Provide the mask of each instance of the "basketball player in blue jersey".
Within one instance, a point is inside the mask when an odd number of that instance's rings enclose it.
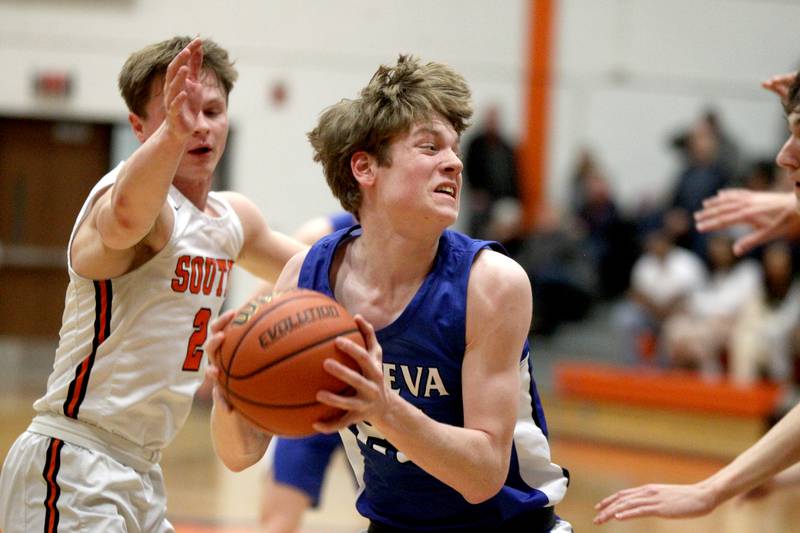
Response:
[[[306,510],[319,504],[321,491],[327,468],[333,455],[341,446],[341,440],[337,433],[331,434],[318,434],[302,438],[277,438],[272,441],[268,469],[261,498],[260,517],[261,533],[293,533],[297,531]],[[352,226],[357,222],[349,212],[339,212],[328,216],[313,218],[305,223],[293,233],[293,237],[303,243],[312,244],[322,237],[331,233]]]
[[[186,420],[205,367],[203,347],[209,322],[217,315],[227,293],[231,268],[235,261],[262,278],[275,279],[287,260],[303,246],[269,229],[255,204],[239,194],[210,192],[213,174],[225,148],[228,134],[227,98],[238,75],[226,51],[212,41],[178,37],[146,47],[131,55],[120,72],[119,87],[130,111],[129,121],[142,146],[99,181],[88,196],[73,228],[68,247],[69,280],[59,344],[45,394],[34,403],[35,419],[9,450],[0,477],[0,527],[5,533],[38,531],[165,532],[174,531],[166,516],[166,498],[159,457]]]
[[[288,262],[275,289],[309,288],[331,295],[354,314],[366,341],[366,350],[340,337],[336,345],[359,363],[361,374],[328,359],[324,369],[353,386],[355,396],[341,396],[321,390],[317,400],[347,411],[340,420],[316,424],[315,429],[327,433],[339,430],[360,485],[356,509],[370,520],[369,532],[572,531],[571,525],[556,516],[552,507],[564,497],[568,482],[565,470],[551,462],[545,421],[532,376],[527,340],[532,311],[531,287],[525,272],[494,243],[475,240],[447,229],[458,215],[462,184],[459,139],[472,113],[469,90],[463,77],[446,66],[401,56],[395,66],[381,66],[356,100],[343,100],[325,111],[309,137],[333,193],[361,224],[332,234]],[[238,417],[216,391],[212,428],[216,452],[232,470],[244,469],[262,457],[270,438]],[[207,349],[214,353],[223,334],[219,332],[231,315],[227,315],[212,327],[215,332]]]
[[[596,507],[598,513],[594,520],[598,525],[613,520],[623,520],[651,516],[681,518],[701,516],[709,513],[722,503],[736,495],[752,490],[763,492],[774,488],[800,485],[800,405],[797,405],[758,441],[729,464],[711,476],[696,483],[683,485],[651,484],[620,491],[602,500]],[[705,201],[703,209],[695,215],[700,231],[714,231],[739,224],[746,224],[752,226],[752,231],[739,238],[734,245],[734,252],[739,256],[774,238],[800,238],[800,74],[775,76],[761,85],[774,92],[781,98],[787,117],[790,134],[777,156],[776,163],[788,172],[788,177],[794,184],[794,192],[759,192],[740,189],[723,190]]]

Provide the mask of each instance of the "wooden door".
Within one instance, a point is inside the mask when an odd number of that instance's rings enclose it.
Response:
[[[66,271],[66,248],[74,220],[89,190],[109,170],[112,124],[0,117],[0,335],[31,337],[56,338],[60,326],[68,277]]]

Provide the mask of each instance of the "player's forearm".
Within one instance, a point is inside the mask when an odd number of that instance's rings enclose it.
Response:
[[[102,207],[98,216],[98,228],[106,245],[116,249],[129,248],[143,239],[152,228],[165,201],[176,171],[185,150],[186,140],[171,135],[164,124],[148,138],[124,164],[112,189],[107,205]]]
[[[800,486],[800,463],[797,463],[792,466],[775,475],[773,479],[773,486],[777,488],[787,488]]]
[[[398,397],[385,418],[373,424],[379,432],[401,452],[422,469],[459,492],[469,503],[479,503],[490,498],[499,492],[507,476],[510,454],[510,439],[508,445],[499,445],[488,433],[479,430],[453,426],[435,421],[414,406]]]
[[[264,454],[271,439],[270,435],[263,433],[248,425],[232,411],[226,409],[215,404],[212,410],[211,425],[212,441],[215,452],[226,467],[235,472],[241,471],[258,462]]]
[[[704,483],[720,503],[736,495],[761,484],[777,473],[796,463],[800,458],[800,404],[794,408],[759,441],[739,456],[729,465],[710,478]]]

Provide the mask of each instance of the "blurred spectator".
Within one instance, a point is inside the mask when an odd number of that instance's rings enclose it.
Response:
[[[575,227],[563,220],[557,209],[545,206],[540,209],[533,231],[525,237],[515,258],[527,272],[531,280],[533,290],[534,310],[531,331],[536,334],[547,335],[553,334],[562,322],[583,319],[588,313],[596,294],[597,276],[591,256],[587,253],[583,236]]]
[[[681,134],[672,139],[671,146],[677,150],[683,163],[683,167],[676,178],[665,204],[659,208],[649,208],[641,214],[638,223],[640,236],[655,228],[662,227],[670,234],[677,245],[693,251],[699,256],[705,258],[706,246],[706,236],[697,232],[692,217],[694,212],[701,208],[703,200],[714,195],[718,190],[731,184],[733,166],[724,158],[731,157],[738,158],[738,151],[732,141],[728,141],[725,150],[720,136],[719,122],[715,114],[707,112],[696,120],[687,132]],[[726,155],[726,150],[732,154]]]
[[[570,205],[572,213],[577,214],[584,208],[586,201],[586,177],[600,172],[598,163],[590,150],[586,148],[582,148],[578,153],[571,180],[570,201]]]
[[[718,159],[719,164],[728,176],[739,175],[743,170],[743,159],[739,147],[727,130],[723,127],[718,113],[713,109],[708,109],[701,114],[693,127],[673,137],[672,146],[680,151],[687,159],[691,158],[690,147],[694,127],[698,126],[706,127],[716,140]]]
[[[763,376],[777,382],[786,383],[793,379],[793,342],[794,332],[800,323],[800,285],[795,278],[791,248],[783,241],[776,241],[765,248],[762,258],[763,282],[744,306],[733,328],[728,350],[729,358],[729,373],[735,382],[744,385],[751,384]]]
[[[615,310],[614,322],[622,331],[624,353],[629,363],[650,362],[664,363],[659,338],[664,321],[680,309],[689,295],[701,287],[705,279],[705,268],[701,260],[691,252],[676,246],[663,228],[650,231],[645,240],[645,252],[635,263],[632,270],[630,287],[626,297]]]
[[[678,245],[694,251],[700,256],[704,256],[706,249],[705,236],[697,232],[693,223],[692,214],[702,208],[702,201],[727,185],[731,176],[729,165],[723,160],[720,140],[717,131],[704,115],[693,125],[687,135],[684,151],[685,164],[676,181],[664,217],[664,224]]]
[[[767,191],[772,190],[776,182],[776,176],[778,168],[773,160],[766,159],[762,159],[754,162],[750,167],[749,171],[745,174],[742,185],[748,189],[758,191]]]
[[[635,243],[635,231],[632,225],[622,217],[612,194],[609,183],[590,152],[585,150],[580,153],[577,166],[573,178],[572,202],[574,213],[587,235],[588,250],[592,257],[602,281],[599,288],[601,297],[614,298],[620,295],[627,287],[632,266],[640,252]]]
[[[509,205],[516,206],[516,213],[520,213],[520,198],[517,173],[517,164],[514,148],[502,137],[499,110],[495,105],[487,109],[482,128],[468,143],[465,151],[464,170],[466,182],[469,187],[470,210],[469,217],[469,232],[472,237],[491,239],[506,243],[516,237],[520,230],[521,218],[518,214],[513,226],[509,224]],[[495,205],[500,200],[504,201],[500,210],[495,209]],[[493,215],[499,215],[502,220],[492,219]],[[499,229],[503,231],[502,235],[493,234]]]
[[[742,171],[744,162],[738,144],[731,135],[723,126],[719,115],[715,109],[707,109],[701,120],[705,121],[711,129],[718,141],[719,148],[718,153],[719,164],[721,165],[727,176],[739,175]]]
[[[665,321],[663,333],[665,350],[670,360],[678,367],[699,368],[705,377],[718,378],[722,375],[721,357],[730,337],[735,323],[746,302],[753,298],[761,279],[761,268],[752,258],[738,261],[732,250],[733,240],[727,233],[716,233],[709,236],[707,253],[710,265],[710,276],[704,286],[690,295],[683,310]]]

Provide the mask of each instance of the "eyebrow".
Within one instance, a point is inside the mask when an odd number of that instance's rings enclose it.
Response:
[[[441,131],[439,131],[431,127],[427,126],[419,126],[413,133],[414,136],[419,136],[424,134],[428,134],[436,136],[441,137],[442,135]]]

